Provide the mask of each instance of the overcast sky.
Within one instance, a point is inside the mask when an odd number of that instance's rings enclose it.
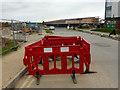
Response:
[[[85,17],[92,17],[99,16],[100,18],[104,18],[105,10],[105,0],[4,0],[2,3],[2,18],[7,19],[25,20],[36,21],[48,21],[60,19],[78,18]]]

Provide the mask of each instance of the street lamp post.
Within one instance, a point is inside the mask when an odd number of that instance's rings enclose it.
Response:
[[[82,19],[80,17],[79,22],[79,28],[81,28],[81,23]]]
[[[13,32],[13,35],[14,45],[13,49],[17,50],[15,49],[17,49],[16,45],[15,36],[13,25],[13,20],[11,20],[11,28]]]
[[[113,27],[115,30],[115,22],[114,24],[115,20],[114,15],[113,13]]]
[[[25,29],[26,27],[26,23],[25,22],[23,23],[24,29],[24,38],[25,38],[24,42],[27,42],[26,37],[26,33]]]

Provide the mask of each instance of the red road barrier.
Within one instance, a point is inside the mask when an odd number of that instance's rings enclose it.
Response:
[[[90,66],[89,68],[91,61],[90,48],[90,44],[88,43],[83,39],[81,41],[81,37],[77,38],[78,37],[70,37],[52,36],[45,36],[43,39],[37,42],[32,44],[25,47],[25,55],[23,61],[25,66],[28,66],[28,70],[30,75],[39,75],[56,74],[72,74],[73,72],[73,77],[75,73],[84,73],[84,63],[86,67],[87,72],[88,70],[89,72]],[[79,55],[79,68],[74,67],[74,55]],[[67,66],[67,56],[72,56],[72,67],[68,69]],[[54,61],[54,67],[55,68],[49,69],[49,57],[53,57]],[[56,65],[56,57],[61,57],[61,69],[57,68]],[[38,67],[38,63],[42,60],[43,62],[43,69],[41,69]]]
[[[81,37],[77,38],[78,37],[63,37],[57,36],[59,37],[55,36],[46,36],[41,40],[43,41],[43,45],[46,46],[50,46],[63,45],[72,45],[77,44],[75,45],[80,44],[81,44]]]

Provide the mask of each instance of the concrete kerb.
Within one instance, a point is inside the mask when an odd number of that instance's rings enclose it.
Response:
[[[7,90],[5,89],[13,88],[13,87],[18,80],[28,71],[28,67],[23,68],[12,80],[11,80],[4,86],[2,90]]]
[[[120,41],[120,39],[115,38],[111,37],[108,36],[108,35],[96,33],[94,32],[86,31],[82,30],[81,32],[92,34],[96,35],[107,38]],[[78,31],[79,31],[79,30],[78,29]]]

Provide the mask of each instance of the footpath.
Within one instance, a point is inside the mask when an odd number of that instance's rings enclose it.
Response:
[[[2,88],[3,88],[8,84],[9,84],[10,81],[24,69],[25,67],[23,63],[23,59],[25,51],[25,46],[29,45],[35,42],[41,40],[39,39],[43,39],[41,38],[45,36],[43,35],[49,35],[46,33],[45,32],[43,29],[43,34],[41,35],[37,35],[39,34],[35,33],[31,35],[27,36],[27,42],[26,43],[22,43],[18,49],[16,50],[18,51],[14,51],[2,56],[2,61],[1,59],[2,63],[2,67],[1,65],[2,70],[0,70],[0,72],[2,75]]]
[[[91,29],[86,29],[88,30],[84,29],[81,29],[77,31],[88,33],[101,36],[101,37],[105,37],[110,39],[119,40],[120,42],[120,35],[116,34],[117,35],[111,35],[109,38],[109,33],[99,32],[95,31],[91,31]]]

